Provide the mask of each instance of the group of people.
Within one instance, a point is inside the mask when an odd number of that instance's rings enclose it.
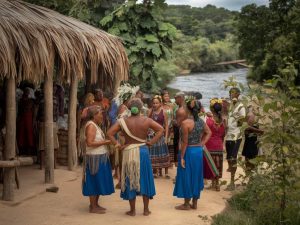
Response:
[[[126,214],[132,216],[136,214],[135,204],[137,195],[141,195],[143,199],[145,216],[150,215],[149,201],[156,194],[154,178],[163,176],[163,168],[165,172],[165,178],[169,179],[168,170],[171,165],[169,146],[174,145],[174,160],[177,166],[173,196],[184,199],[184,203],[174,208],[181,210],[197,209],[197,202],[204,187],[204,178],[212,179],[212,186],[216,191],[220,191],[220,185],[219,180],[222,176],[223,168],[223,158],[224,144],[227,153],[226,157],[229,166],[227,171],[231,173],[231,181],[228,189],[234,189],[234,178],[237,166],[237,157],[243,134],[242,127],[242,122],[248,122],[249,126],[245,132],[246,138],[243,153],[249,166],[251,166],[250,159],[257,155],[257,134],[263,133],[255,124],[254,114],[246,115],[246,109],[239,99],[240,91],[237,87],[230,90],[230,102],[216,98],[210,99],[210,113],[205,113],[199,99],[199,94],[188,95],[179,91],[175,96],[175,104],[170,101],[169,93],[165,90],[159,95],[155,95],[151,100],[151,104],[145,105],[143,95],[139,88],[124,84],[118,90],[118,95],[111,100],[107,108],[101,104],[89,104],[82,110],[81,119],[82,134],[85,146],[83,153],[83,196],[89,196],[90,201],[89,212],[102,214],[106,212],[105,208],[99,205],[99,196],[115,193],[112,172],[112,166],[119,181],[116,187],[121,189],[121,198],[129,201],[130,209]],[[212,167],[217,169],[213,176],[208,176]]]
[[[45,125],[45,107],[44,105],[45,101],[43,92],[43,83],[38,87],[34,87],[34,85],[27,83],[21,83],[16,91],[16,113],[17,117],[16,130],[16,150],[18,155],[22,155],[39,156],[40,168],[44,167],[43,166],[45,151],[45,139],[44,135]],[[58,135],[58,128],[57,124],[58,118],[64,116],[64,89],[61,85],[54,83],[53,86],[53,132],[55,155],[55,160],[59,146]],[[0,132],[2,136],[4,136],[5,130],[5,100],[3,90],[6,90],[3,88],[0,93],[1,104],[0,105]],[[55,161],[55,168],[56,166],[56,159]]]

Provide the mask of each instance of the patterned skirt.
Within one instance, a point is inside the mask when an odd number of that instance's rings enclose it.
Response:
[[[209,149],[209,153],[210,153],[213,160],[219,172],[218,178],[222,178],[223,166],[223,150],[214,150],[210,151]]]
[[[166,168],[170,167],[170,158],[167,144],[166,144],[164,136],[162,136],[154,145],[149,148],[149,152],[152,165],[153,169]]]

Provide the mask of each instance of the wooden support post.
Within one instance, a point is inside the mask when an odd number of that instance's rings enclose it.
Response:
[[[53,135],[54,137],[53,130],[53,80],[52,76],[48,75],[46,76],[45,77],[44,87],[45,109],[45,140],[45,183],[54,183],[54,150]]]
[[[15,77],[11,77],[7,80],[6,103],[6,127],[5,142],[4,159],[9,160],[14,159],[16,155],[16,145],[15,147],[16,139],[16,100],[15,96],[16,90]],[[15,172],[15,168],[4,168],[3,191],[3,200],[10,201],[14,201],[14,192]]]
[[[78,79],[77,77],[74,73],[71,79],[70,96],[69,106],[68,125],[68,169],[72,171],[77,164],[77,153],[76,134],[76,125],[77,119],[76,115],[77,109],[76,107],[77,103],[77,95]]]

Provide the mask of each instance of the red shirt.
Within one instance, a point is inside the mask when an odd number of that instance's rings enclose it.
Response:
[[[206,148],[210,151],[223,151],[223,139],[225,135],[225,127],[223,123],[221,124],[216,124],[213,118],[211,117],[207,117],[206,123],[210,129],[212,134],[210,138],[206,144]]]

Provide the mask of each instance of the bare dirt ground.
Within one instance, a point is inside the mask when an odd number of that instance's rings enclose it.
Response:
[[[174,209],[175,206],[182,203],[182,199],[178,199],[172,196],[174,185],[172,181],[164,178],[155,179],[156,190],[157,194],[150,202],[151,215],[147,217],[143,216],[142,197],[137,197],[137,215],[134,217],[130,217],[124,214],[129,208],[128,202],[120,198],[120,190],[116,190],[115,193],[109,196],[100,197],[100,204],[107,208],[107,213],[101,215],[88,213],[88,198],[81,195],[81,168],[78,168],[74,173],[62,168],[55,170],[55,181],[60,190],[56,193],[45,192],[46,185],[43,184],[43,179],[44,171],[38,170],[36,165],[31,167],[22,168],[20,172],[21,180],[21,189],[16,191],[16,201],[11,204],[0,200],[0,225],[69,225],[120,224],[159,225],[170,224],[175,225],[179,224],[192,225],[210,224],[211,220],[211,216],[219,213],[225,209],[226,205],[226,200],[231,196],[230,192],[224,191],[225,186],[222,186],[220,192],[216,192],[212,190],[204,189],[201,195],[197,210],[179,211]],[[230,175],[226,171],[226,167],[224,162],[224,167],[223,180],[228,180]],[[176,173],[176,167],[168,171],[173,179]]]

